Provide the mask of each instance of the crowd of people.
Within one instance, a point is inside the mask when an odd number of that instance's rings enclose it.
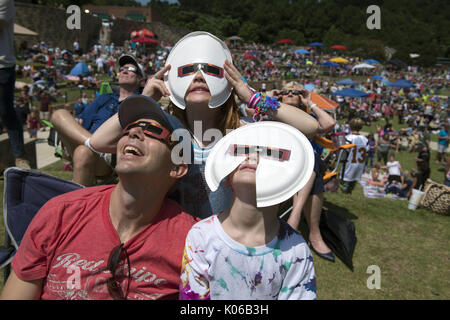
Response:
[[[377,66],[377,72],[388,78],[407,78],[415,83],[415,88],[394,89],[366,74],[366,80],[357,87],[371,95],[363,101],[339,96],[336,118],[315,105],[306,84],[312,84],[315,92],[326,96],[342,88],[333,78],[319,76],[320,65],[332,56],[316,51],[310,58],[292,52],[292,48],[250,45],[229,50],[223,41],[206,32],[195,32],[185,36],[173,47],[167,45],[150,54],[140,53],[139,48],[96,45],[84,54],[75,43],[72,52],[42,44],[19,52],[25,61],[45,62],[44,70],[26,65],[14,68],[15,75],[32,79],[31,85],[22,89],[16,99],[16,113],[34,136],[39,127],[38,112],[40,119],[49,120],[60,135],[65,156],[73,165],[73,180],[88,187],[53,199],[42,207],[28,229],[12,262],[12,272],[1,294],[3,299],[316,299],[316,278],[311,251],[328,262],[336,259],[322,237],[319,225],[325,190],[324,173],[336,158],[336,153],[330,156],[323,138],[344,137],[343,144],[354,144],[341,160],[339,180],[341,192],[350,195],[366,170],[371,172],[371,183],[408,198],[412,189],[422,189],[430,173],[431,134],[438,134],[438,154],[436,161],[446,166],[445,183],[450,183],[450,160],[447,156],[449,122],[447,98],[442,100],[436,93],[448,85],[450,74],[445,69],[394,71]],[[278,217],[279,206],[287,199],[274,199],[269,206],[259,206],[262,185],[270,185],[258,171],[278,169],[295,151],[281,148],[283,135],[262,137],[259,145],[241,145],[233,141],[229,132],[251,128],[257,133],[257,124],[278,122],[302,133],[308,142],[295,142],[312,151],[309,164],[298,170],[311,169],[301,187],[288,195],[293,201],[292,213],[286,222]],[[84,96],[78,100],[74,110],[63,108],[52,110],[52,101],[58,93],[58,84],[78,60],[90,66],[90,78],[78,77],[77,85],[92,85],[98,89],[99,79],[106,76],[118,84],[112,92],[95,95],[91,101]],[[233,159],[234,166],[227,169],[215,189],[211,188],[211,166],[207,162],[218,154]],[[396,159],[395,152],[403,148],[419,153],[415,159],[417,168],[408,173]],[[79,285],[67,287],[68,268],[73,266],[81,269]],[[97,178],[113,175],[118,177],[118,184],[94,186]],[[309,238],[305,240],[297,231],[303,213],[309,228]],[[352,75],[351,65],[362,60],[351,56],[351,63],[340,67],[334,74]],[[363,126],[378,122],[383,118],[387,124],[368,134],[362,132]],[[409,127],[395,131],[392,122],[395,116]],[[265,82],[275,80],[283,84],[278,88],[267,88]],[[163,110],[158,102],[163,98],[169,99],[169,105]],[[177,145],[173,135],[183,129]],[[256,80],[261,86],[254,89],[249,83]],[[33,100],[40,103],[39,111],[33,108]],[[303,77],[305,73],[312,74],[314,79]]]

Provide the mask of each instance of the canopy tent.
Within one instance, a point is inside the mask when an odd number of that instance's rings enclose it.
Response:
[[[138,38],[133,39],[130,41],[134,42],[146,44],[158,44],[158,41],[154,39],[146,37],[140,37]]]
[[[348,49],[344,46],[340,45],[334,45],[330,48],[332,49],[339,50],[346,50]]]
[[[356,85],[360,84],[360,83],[349,78],[348,78],[341,80],[337,82],[336,83],[336,84],[341,85]]]
[[[369,94],[362,91],[351,88],[347,88],[342,90],[340,90],[332,93],[330,94],[335,96],[350,97],[358,97],[356,98],[368,97],[369,95]]]
[[[78,62],[68,75],[73,76],[83,76],[83,77],[89,74],[90,72],[90,71],[87,65],[83,62]]]
[[[280,40],[279,41],[278,39],[277,44],[283,44],[287,43],[294,44],[294,41],[290,39],[285,38]]]
[[[307,46],[312,47],[323,47],[324,45],[322,43],[318,42],[315,42],[311,43]]]
[[[333,67],[337,67],[340,65],[337,63],[328,61],[323,63],[322,62],[322,66]]]
[[[36,36],[39,34],[35,32],[22,26],[15,23],[14,24],[14,34],[19,35],[23,35]]]
[[[366,63],[363,63],[356,65],[353,67],[352,66],[352,70],[359,69],[372,69],[376,68],[372,65]]]
[[[295,53],[300,54],[309,54],[311,53],[307,50],[303,49],[299,49],[295,51]]]
[[[393,87],[406,88],[410,88],[414,86],[415,85],[411,82],[407,80],[399,80],[389,84],[388,86]]]
[[[312,91],[310,92],[312,101],[314,103],[322,109],[333,111],[338,107],[338,103],[335,102],[323,96]]]
[[[329,60],[332,62],[341,63],[345,64],[350,62],[348,61],[350,60],[345,59],[341,57],[336,57]]]
[[[383,77],[378,75],[374,75],[372,78],[376,80],[383,80],[384,78]]]
[[[376,64],[380,64],[380,62],[374,59],[369,59],[362,61],[365,63]]]

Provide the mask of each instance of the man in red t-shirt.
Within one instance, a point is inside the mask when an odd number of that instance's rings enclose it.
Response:
[[[153,99],[143,96],[134,96],[122,101],[118,116],[125,129],[117,147],[117,163],[116,170],[120,180],[117,185],[100,186],[82,189],[53,198],[42,207],[31,223],[12,262],[13,269],[0,298],[5,299],[177,299],[182,256],[186,235],[196,221],[175,202],[165,197],[167,193],[178,179],[187,173],[187,164],[175,165],[171,160],[172,143],[169,136],[176,127],[175,119],[162,111]]]

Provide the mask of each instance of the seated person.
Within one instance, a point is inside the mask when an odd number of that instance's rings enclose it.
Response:
[[[398,195],[399,197],[406,198],[410,191],[412,186],[413,182],[408,171],[404,171],[404,183],[398,183],[400,182],[394,180],[393,182],[386,187],[386,193],[390,193]]]
[[[369,180],[369,184],[375,186],[380,187],[384,187],[386,182],[387,182],[387,178],[381,176],[381,166],[379,162],[376,162],[371,170],[371,179]]]
[[[187,173],[187,164],[172,164],[171,151],[173,146],[170,136],[176,128],[174,118],[164,113],[155,101],[143,96],[133,96],[124,101],[119,111],[121,122],[126,127],[117,145],[117,162],[116,171],[120,179],[117,185],[106,185],[80,189],[51,199],[39,211],[29,226],[12,261],[12,271],[1,294],[0,298],[17,300],[34,299],[100,300],[107,299],[176,299],[179,294],[179,282],[184,244],[187,233],[195,222],[194,218],[166,196],[177,180]],[[157,134],[150,128],[157,128],[163,133]]]
[[[215,146],[207,160],[205,176],[209,187],[214,191],[223,179],[232,189],[233,195],[231,208],[201,221],[193,226],[186,239],[180,287],[180,300],[221,300],[225,299],[242,300],[257,299],[272,300],[277,299],[281,300],[316,299],[315,273],[312,256],[308,246],[302,236],[283,220],[277,217],[278,204],[289,198],[307,183],[314,167],[314,156],[312,150],[306,155],[302,166],[289,159],[298,159],[299,155],[308,146],[308,140],[304,138],[304,146],[290,137],[280,128],[276,132],[270,124],[261,122],[252,126],[247,132],[246,127],[239,128],[228,134]],[[289,169],[295,178],[302,177],[303,182],[294,187],[288,177],[274,181],[273,177],[277,176]],[[270,143],[279,147],[267,147],[267,141],[261,138],[267,131],[271,131],[270,137],[277,137],[275,144],[272,138]],[[284,197],[274,196],[276,190],[286,190]]]
[[[73,162],[73,181],[85,186],[93,186],[96,177],[105,177],[111,175],[114,165],[108,162],[96,152],[91,149],[88,139],[99,126],[117,112],[119,103],[128,97],[138,93],[140,88],[144,83],[145,76],[140,65],[135,58],[129,55],[124,55],[119,58],[120,71],[119,80],[120,92],[101,95],[85,108],[76,120],[69,111],[62,109],[57,110],[52,114],[51,121],[59,134],[65,151]]]

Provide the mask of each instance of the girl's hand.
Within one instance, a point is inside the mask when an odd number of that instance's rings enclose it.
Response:
[[[242,79],[242,75],[240,73],[237,69],[230,61],[226,60],[224,64],[225,76],[228,81],[233,87],[240,100],[247,104],[249,101],[253,93],[247,86]]]
[[[167,65],[156,73],[152,77],[148,79],[143,90],[142,94],[152,98],[156,101],[160,100],[162,96],[169,96],[170,92],[165,85],[163,80],[164,74],[170,70],[171,65]]]

